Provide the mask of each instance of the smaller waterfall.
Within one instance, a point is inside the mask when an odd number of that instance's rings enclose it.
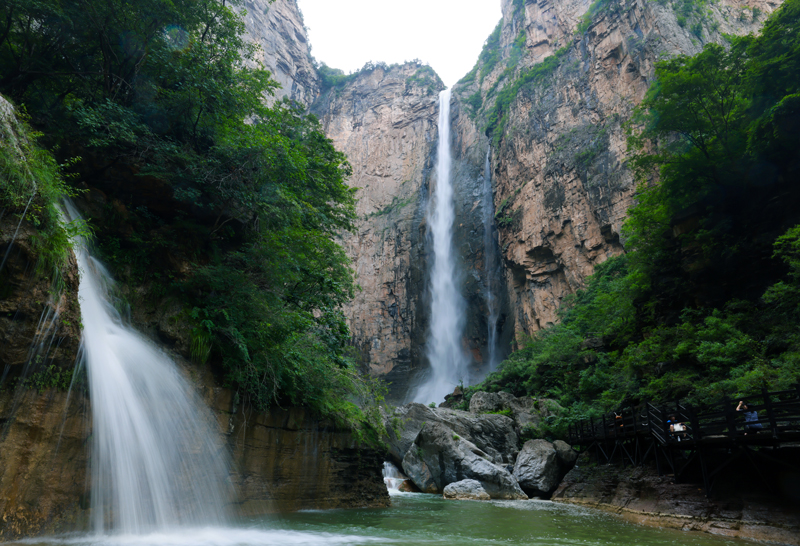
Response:
[[[388,461],[384,462],[383,471],[383,478],[388,490],[391,491],[399,491],[400,484],[406,479],[395,465]]]
[[[74,245],[80,272],[79,296],[83,327],[81,346],[87,372],[92,409],[91,500],[93,526],[96,533],[117,532],[128,534],[167,529],[179,525],[210,525],[223,523],[224,506],[229,500],[228,468],[213,418],[193,387],[180,373],[175,362],[128,325],[110,302],[113,281],[103,265],[90,255],[83,241],[77,240]],[[68,213],[73,219],[78,218],[77,210],[67,204]]]
[[[494,210],[493,191],[491,177],[491,146],[486,153],[484,172],[483,197],[484,256],[486,275],[486,299],[488,310],[487,321],[488,371],[495,371],[499,363],[498,330],[498,323],[500,314],[499,289],[501,266],[497,250],[496,237],[496,231],[494,223]]]

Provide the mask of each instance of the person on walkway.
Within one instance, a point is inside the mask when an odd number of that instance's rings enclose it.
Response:
[[[667,424],[669,425],[669,429],[673,436],[680,442],[682,438],[685,439],[687,438],[686,431],[686,426],[682,422],[678,421],[675,415],[670,415]]]
[[[748,406],[742,401],[740,401],[736,409],[737,412],[743,412],[745,419],[745,436],[747,435],[747,431],[751,431],[755,432],[764,428],[762,424],[758,422],[759,420],[757,411],[748,411]]]

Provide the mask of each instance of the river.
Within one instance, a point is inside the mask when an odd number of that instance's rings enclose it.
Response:
[[[545,501],[447,501],[436,495],[401,493],[392,495],[392,507],[383,509],[308,511],[243,520],[233,527],[211,527],[203,529],[187,529],[139,535],[89,535],[28,540],[23,543],[34,545],[93,546],[241,546],[390,544],[401,546],[427,545],[446,546],[456,545],[551,546],[569,545],[582,546],[656,546],[676,545],[699,546],[746,545],[747,541],[722,538],[700,533],[651,528],[624,522],[614,516],[593,510]]]

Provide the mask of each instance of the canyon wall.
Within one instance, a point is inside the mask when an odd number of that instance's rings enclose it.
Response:
[[[348,184],[356,189],[358,218],[355,233],[343,234],[341,242],[353,262],[360,290],[345,311],[360,361],[371,374],[381,376],[392,384],[392,394],[398,398],[403,396],[423,355],[428,312],[424,304],[428,246],[426,242],[425,214],[429,196],[429,182],[437,136],[438,92],[443,86],[437,77],[432,77],[416,62],[399,66],[378,66],[361,72],[349,82],[326,91],[311,109],[321,120],[326,135],[333,140],[335,147],[346,154],[353,170]]]
[[[503,18],[494,42],[486,45],[496,56],[482,56],[474,71],[459,83],[453,92],[468,115],[455,128],[466,140],[489,126],[493,141],[492,168],[495,187],[494,203],[514,328],[518,335],[528,335],[558,320],[557,310],[563,298],[581,288],[596,265],[624,251],[620,230],[634,198],[635,180],[626,165],[626,138],[623,126],[653,80],[655,62],[662,58],[699,52],[705,42],[725,42],[724,35],[754,32],[780,3],[760,0],[722,0],[704,5],[687,18],[680,13],[678,3],[635,0],[588,1],[584,0],[502,0]],[[517,90],[493,127],[490,122],[492,112],[503,91],[550,56],[551,67]]]
[[[296,0],[244,0],[243,7],[246,13],[244,18],[246,33],[245,38],[258,46],[254,59],[271,71],[272,77],[282,86],[275,92],[275,99],[286,97],[305,105],[310,105],[319,94],[321,87],[320,79],[311,57],[307,33]]]

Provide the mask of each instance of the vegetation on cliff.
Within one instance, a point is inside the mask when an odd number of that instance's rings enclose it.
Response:
[[[554,397],[571,409],[572,419],[646,399],[662,401],[684,396],[698,404],[763,388],[780,389],[800,380],[800,336],[796,327],[800,314],[800,233],[798,208],[800,193],[794,183],[798,170],[800,119],[800,0],[789,0],[767,22],[761,34],[734,39],[728,49],[711,43],[695,56],[680,56],[657,64],[656,80],[629,126],[632,164],[639,181],[637,200],[623,229],[627,254],[598,265],[586,288],[564,302],[560,323],[533,336],[481,385],[470,390],[508,391],[518,395]]]
[[[63,166],[58,164],[50,153],[38,145],[37,141],[42,135],[32,130],[24,120],[25,116],[0,96],[0,109],[6,110],[0,114],[0,210],[5,214],[12,214],[28,220],[37,228],[38,234],[33,240],[39,260],[36,266],[36,273],[51,276],[57,284],[69,252],[69,237],[79,226],[62,222],[56,204],[72,192],[63,179]]]
[[[0,7],[0,91],[28,109],[33,125],[46,132],[45,141],[61,158],[75,158],[71,183],[87,189],[97,244],[116,276],[161,306],[176,305],[183,310],[173,318],[190,331],[192,357],[218,365],[228,383],[260,410],[274,403],[301,404],[367,432],[381,425],[377,413],[361,411],[379,394],[357,374],[347,354],[348,330],[339,306],[354,293],[353,275],[346,256],[334,239],[342,230],[350,230],[355,217],[353,192],[344,184],[351,167],[321,131],[318,121],[286,101],[267,108],[263,100],[277,85],[266,70],[254,66],[254,46],[244,41],[239,3],[210,0],[84,0],[77,2],[10,0]],[[24,201],[26,189],[5,189],[5,199]]]

